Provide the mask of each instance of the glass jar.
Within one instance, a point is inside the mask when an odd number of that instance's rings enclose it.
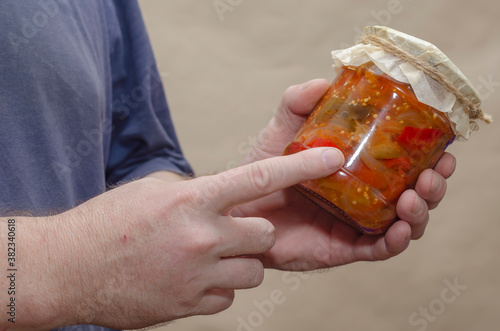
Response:
[[[337,77],[300,130],[293,141],[286,146],[284,154],[292,154],[309,148],[330,146],[338,148],[344,153],[345,163],[341,170],[327,177],[302,183],[295,186],[300,192],[344,222],[367,234],[379,234],[385,232],[392,223],[397,219],[396,204],[402,192],[415,186],[418,176],[424,169],[433,167],[442,155],[447,146],[454,140],[455,134],[447,117],[441,112],[425,104],[419,102],[409,84],[402,83],[385,74],[371,62],[356,67],[344,65]]]

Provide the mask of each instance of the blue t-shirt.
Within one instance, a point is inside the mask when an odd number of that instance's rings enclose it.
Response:
[[[39,215],[67,210],[103,192],[119,182],[142,177],[154,171],[166,170],[189,175],[193,171],[183,156],[174,131],[160,78],[137,2],[133,0],[38,0],[1,0],[0,5],[0,214],[4,215],[24,212]],[[78,327],[78,330],[99,330],[95,328]]]

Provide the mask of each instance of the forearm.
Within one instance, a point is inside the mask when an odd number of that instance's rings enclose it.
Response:
[[[167,171],[159,171],[146,175],[145,178],[154,178],[164,180],[169,182],[180,181],[189,179],[189,177],[183,176],[179,174],[173,172]]]
[[[54,217],[43,218],[27,217],[11,217],[7,218],[0,218],[0,276],[0,305],[7,309],[8,314],[4,314],[0,321],[0,327],[10,329],[28,329],[39,330],[48,329],[60,326],[70,321],[69,317],[71,306],[65,303],[71,293],[66,292],[64,288],[66,281],[60,268],[62,260],[65,260],[65,253],[62,248],[66,231],[58,226],[59,219]]]
[[[0,329],[47,330],[67,325],[116,323],[106,314],[119,316],[119,312],[107,312],[119,306],[114,300],[120,301],[124,288],[131,287],[127,282],[133,281],[133,276],[123,276],[123,253],[129,256],[134,252],[122,250],[128,247],[129,250],[141,241],[124,244],[123,233],[130,234],[144,229],[127,226],[127,217],[138,218],[123,210],[129,207],[135,212],[141,214],[141,203],[135,204],[136,199],[131,199],[131,195],[103,194],[73,209],[58,215],[47,217],[0,217],[0,304],[3,308],[0,312]],[[148,177],[171,181],[177,181],[186,179],[179,175],[167,172],[157,172]],[[139,190],[133,189],[132,193],[137,194]],[[123,200],[129,201],[122,205]]]

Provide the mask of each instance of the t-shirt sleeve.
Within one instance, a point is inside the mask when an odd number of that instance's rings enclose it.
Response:
[[[193,170],[183,155],[174,129],[162,84],[149,40],[137,1],[133,0],[122,1],[115,1],[115,8],[117,23],[108,25],[113,86],[112,91],[112,108],[111,139],[108,160],[106,167],[107,185],[113,185],[121,181],[140,178],[155,171],[165,170],[189,176],[193,175]]]

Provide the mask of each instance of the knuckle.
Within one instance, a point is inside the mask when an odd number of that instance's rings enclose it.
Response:
[[[190,200],[188,201],[198,210],[202,210],[208,208],[212,206],[214,202],[220,199],[221,195],[220,184],[213,178],[219,178],[212,176],[207,176],[205,177],[201,177],[191,182],[189,193]]]
[[[195,313],[202,312],[199,309],[199,304],[203,297],[202,293],[191,294],[193,293],[187,294],[189,293],[182,293],[182,295],[178,294],[176,304],[170,308],[170,313],[178,318],[189,316]]]
[[[274,168],[270,167],[267,167],[260,163],[257,162],[250,165],[250,176],[249,180],[256,190],[264,192],[267,192],[270,188],[272,184],[276,179],[276,174]]]
[[[428,213],[424,220],[420,223],[415,225],[414,223],[412,226],[411,240],[417,240],[423,237],[425,233],[425,230],[429,220],[429,218]]]
[[[211,252],[218,246],[222,239],[212,235],[204,233],[200,231],[196,231],[190,236],[189,243],[190,249],[193,253],[198,254],[205,252]]]
[[[230,308],[234,301],[235,297],[235,291],[233,290],[218,290],[218,296],[222,299],[206,308],[208,310],[202,313],[207,314],[215,314],[223,311],[229,308]]]
[[[294,94],[298,86],[296,85],[292,85],[288,87],[284,91],[282,100],[283,99],[285,101],[292,95]]]
[[[292,85],[285,89],[285,90],[282,97],[281,104],[282,107],[279,107],[283,110],[285,110],[285,112],[291,108],[291,104],[293,99],[293,97],[297,90],[299,86],[297,85]]]
[[[232,306],[233,303],[235,298],[235,291],[233,290],[229,290],[225,291],[225,295],[226,293],[225,299],[217,309],[217,312],[220,312],[225,310]]]
[[[175,246],[178,248],[176,253],[184,259],[198,259],[203,256],[212,255],[217,246],[222,242],[222,237],[211,228],[211,227],[199,222],[198,216],[190,219],[188,223],[184,224],[176,225],[175,236],[172,240],[175,240]]]
[[[264,270],[262,262],[256,259],[251,259],[252,265],[247,269],[248,271],[248,276],[247,274],[248,279],[247,283],[248,288],[250,288],[258,286],[263,283],[264,277]]]
[[[264,228],[260,237],[263,242],[263,247],[266,251],[273,247],[275,243],[275,229],[273,225],[270,222],[266,221],[266,224]]]
[[[431,204],[438,203],[443,199],[447,189],[447,184],[446,180],[442,175],[435,171],[430,169],[426,169],[421,175],[418,182],[417,182],[415,190],[426,202]]]
[[[206,176],[186,181],[188,182],[173,183],[169,191],[168,200],[170,203],[170,209],[165,211],[171,215],[172,210],[176,210],[180,213],[182,217],[187,218],[199,217],[208,211],[212,210],[216,204],[221,198],[221,185],[211,176]]]

